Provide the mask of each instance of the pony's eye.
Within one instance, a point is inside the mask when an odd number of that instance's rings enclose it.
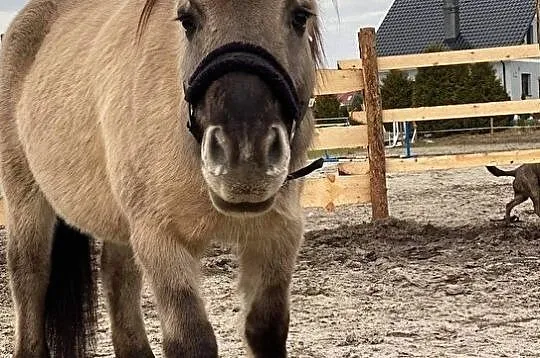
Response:
[[[197,27],[197,23],[194,15],[182,9],[178,9],[178,15],[176,19],[176,20],[181,22],[181,23],[184,28],[187,35],[190,36],[194,33]]]
[[[292,24],[294,28],[298,31],[303,33],[305,31],[307,22],[308,20],[313,14],[308,11],[305,9],[297,9],[293,12],[292,17]]]

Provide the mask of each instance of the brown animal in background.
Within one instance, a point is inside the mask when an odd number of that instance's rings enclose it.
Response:
[[[524,164],[515,169],[507,171],[498,168],[494,166],[486,166],[487,170],[492,174],[498,177],[505,176],[510,176],[515,178],[513,182],[514,196],[513,200],[506,204],[505,220],[508,224],[519,219],[515,216],[511,216],[511,212],[513,208],[530,198],[534,205],[534,210],[537,215],[540,216],[540,163],[536,163],[532,164]]]
[[[148,278],[155,297],[163,334],[163,350],[166,357],[218,357],[218,347],[198,289],[199,259],[212,239],[227,242],[238,249],[245,318],[244,337],[252,357],[285,357],[289,323],[289,284],[304,228],[300,194],[302,184],[289,174],[304,165],[315,125],[307,104],[315,86],[315,70],[322,57],[316,0],[91,0],[31,0],[12,22],[3,39],[0,61],[0,132],[1,178],[8,218],[8,266],[16,319],[15,357],[88,357],[92,348],[95,319],[95,281],[91,264],[92,240],[104,240],[101,267],[112,327],[112,336],[116,357],[153,357],[144,328],[140,306],[141,274]]]

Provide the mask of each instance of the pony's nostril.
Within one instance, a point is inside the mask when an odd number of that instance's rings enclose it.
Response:
[[[225,136],[222,129],[216,126],[208,129],[208,131],[204,145],[203,150],[203,157],[205,160],[206,164],[218,171],[220,171],[219,168],[223,168],[227,161],[227,157],[225,148],[226,144]],[[221,173],[213,173],[216,174],[223,174]]]
[[[269,165],[274,166],[283,164],[286,159],[285,139],[285,135],[282,129],[274,125],[270,130],[267,140],[268,146],[267,156]]]
[[[215,135],[211,137],[210,142],[210,146],[209,148],[211,157],[213,158],[213,162],[223,164],[226,158],[225,152],[224,149],[217,136],[216,137]]]

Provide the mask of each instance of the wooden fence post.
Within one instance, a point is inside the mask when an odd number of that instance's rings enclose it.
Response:
[[[359,43],[362,62],[364,85],[364,95],[365,107],[368,129],[368,155],[370,171],[370,184],[372,211],[372,220],[386,219],[389,216],[388,205],[386,179],[386,169],[384,137],[382,115],[382,104],[380,94],[378,69],[376,49],[376,36],[374,28],[362,28],[359,33]]]

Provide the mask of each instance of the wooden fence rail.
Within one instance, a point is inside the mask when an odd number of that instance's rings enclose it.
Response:
[[[463,168],[490,165],[522,164],[528,162],[540,162],[540,149],[430,156],[403,159],[395,158],[386,158],[384,148],[383,123],[453,119],[535,113],[540,113],[540,99],[398,109],[382,110],[378,75],[380,71],[447,65],[499,61],[526,58],[540,58],[540,48],[538,44],[470,50],[453,51],[377,58],[375,32],[374,28],[362,28],[359,33],[359,42],[361,59],[338,61],[338,70],[318,70],[317,75],[317,87],[314,95],[332,94],[363,90],[365,112],[353,112],[350,119],[360,125],[346,127],[320,128],[316,131],[313,149],[326,149],[368,147],[368,160],[339,164],[339,170],[323,178],[306,180],[302,200],[304,207],[322,207],[331,209],[338,205],[358,203],[372,203],[372,217],[375,221],[389,216],[386,181],[386,173]]]
[[[392,56],[382,57],[378,59],[378,64],[379,70],[384,71],[395,69],[408,69],[437,66],[462,64],[501,61],[540,57],[540,50],[537,43],[529,45],[524,45],[468,50],[459,50],[448,52],[438,52],[409,55]],[[353,69],[362,69],[362,60],[343,60],[338,62],[338,68],[342,70]]]
[[[439,120],[456,119],[493,116],[512,115],[517,114],[540,113],[540,99],[531,99],[527,100],[492,102],[437,106],[383,110],[383,123],[418,121]],[[367,123],[366,118],[366,112],[352,112],[351,116],[354,122],[361,123]]]
[[[314,95],[322,95],[351,92],[361,90],[364,88],[363,73],[361,70],[338,70],[322,69],[317,71],[317,83]]]
[[[522,162],[540,162],[540,149],[524,149],[520,150],[494,152],[472,153],[442,155],[424,156],[409,158],[386,158],[386,169],[387,173],[392,173],[419,172],[435,170],[458,169],[489,165],[510,165]],[[351,176],[364,175],[368,174],[370,170],[368,162],[363,161],[345,162],[338,165],[338,171]]]

